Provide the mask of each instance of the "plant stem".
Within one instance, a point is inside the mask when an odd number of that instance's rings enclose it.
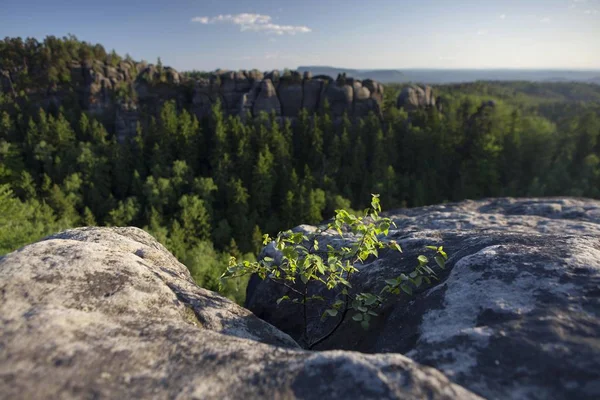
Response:
[[[303,314],[304,330],[303,335],[305,340],[308,345],[309,341],[308,334],[307,311],[307,302],[308,284],[304,284],[303,303]]]
[[[313,349],[317,345],[321,343],[330,337],[341,325],[345,319],[349,309],[349,305],[350,295],[346,293],[345,297],[344,308],[340,318],[334,327],[327,333],[315,341],[308,345],[308,349]],[[352,266],[359,261],[359,256],[360,250],[366,238],[368,231],[366,231],[361,239],[352,263],[351,264]],[[346,276],[346,279],[348,282],[352,273],[349,269]],[[306,328],[306,320],[305,322],[305,330]]]

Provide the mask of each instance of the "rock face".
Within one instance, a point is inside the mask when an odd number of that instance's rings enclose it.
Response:
[[[399,354],[367,355],[342,351],[314,353],[301,350],[290,337],[228,300],[194,285],[186,268],[150,236],[137,228],[81,228],[61,233],[0,258],[0,399],[124,398],[235,399],[268,398],[292,399],[353,398],[394,399],[479,399],[476,395],[451,382],[441,372],[420,365]]]
[[[404,210],[388,213],[397,225],[389,235],[403,246],[404,253],[385,251],[380,254],[380,258],[359,267],[360,271],[352,279],[353,291],[379,293],[384,280],[412,270],[418,254],[426,254],[425,245],[443,245],[450,256],[446,271],[439,275],[441,281],[419,291],[413,297],[399,296],[390,298],[366,332],[351,321],[344,322],[338,331],[320,347],[326,349],[341,348],[373,353],[402,353],[419,362],[439,369],[454,381],[487,398],[502,399],[599,399],[600,392],[600,201],[565,198],[543,199],[501,199],[474,201]],[[280,289],[267,282],[253,280],[248,291],[248,306],[251,311],[296,338],[301,336],[298,312],[291,304],[276,306],[274,300],[282,295]],[[312,324],[308,328],[318,338],[323,331],[322,325]],[[339,246],[334,235],[323,240]],[[272,247],[267,247],[263,253],[277,256]],[[297,228],[309,231],[315,228],[304,226]]]
[[[276,71],[263,74],[243,71],[237,73],[218,71],[208,80],[198,81],[194,89],[194,103],[199,106],[192,108],[199,118],[207,116],[210,111],[210,105],[220,97],[225,110],[233,114],[239,114],[241,110],[248,110],[255,116],[262,111],[269,113],[274,112],[279,117],[296,118],[303,107],[310,114],[321,111],[327,100],[334,117],[341,117],[345,112],[351,117],[363,117],[372,112],[380,116],[380,109],[383,99],[383,85],[373,81],[365,81],[364,87],[361,81],[339,77],[335,82],[329,77],[321,76],[313,77],[309,74],[301,74],[295,71],[283,76]]]
[[[403,88],[398,97],[397,102],[397,108],[403,108],[408,111],[413,111],[422,108],[431,108],[436,106],[436,99],[430,86],[426,86],[422,87],[414,85]]]
[[[334,116],[339,118],[346,112],[350,118],[366,117],[371,111],[380,117],[383,98],[383,85],[371,80],[360,81],[339,76],[336,81],[326,76],[313,77],[310,73],[289,72],[281,76],[278,71],[265,72],[253,71],[215,71],[206,79],[190,80],[170,67],[159,67],[155,65],[124,60],[112,65],[97,60],[91,61],[73,62],[70,66],[70,83],[61,86],[51,85],[47,88],[28,89],[28,98],[44,109],[52,105],[57,108],[74,100],[86,111],[106,122],[107,126],[114,127],[117,138],[121,141],[136,134],[137,122],[144,122],[142,115],[144,111],[155,116],[166,101],[174,100],[180,109],[187,109],[201,119],[210,115],[212,105],[219,101],[226,113],[243,117],[249,114],[255,116],[263,112],[285,118],[296,118],[303,107],[310,115],[321,111],[327,101]],[[15,96],[20,83],[12,80],[9,71],[0,69],[0,92]]]

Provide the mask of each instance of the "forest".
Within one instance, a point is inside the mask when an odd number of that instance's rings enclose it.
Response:
[[[156,114],[147,116],[147,123],[139,124],[136,135],[120,143],[111,128],[77,107],[42,108],[29,99],[28,90],[0,93],[0,256],[52,233],[72,227],[96,225],[141,227],[151,233],[188,267],[194,279],[204,288],[218,291],[218,280],[231,255],[252,260],[262,248],[262,236],[303,224],[315,224],[332,217],[335,209],[361,210],[370,202],[372,192],[380,194],[382,207],[390,209],[488,197],[511,196],[578,196],[600,198],[600,85],[577,83],[478,82],[434,87],[442,107],[409,111],[396,108],[395,102],[402,85],[386,84],[382,114],[354,120],[347,117],[335,120],[326,109],[315,116],[303,111],[295,121],[281,121],[272,115],[242,118],[225,115],[219,103],[213,106],[210,117],[202,120],[167,100]],[[108,60],[122,58],[98,45],[59,39],[28,47],[39,65],[20,72],[22,80],[32,86],[69,81],[64,71],[71,60],[85,58]],[[21,56],[13,40],[0,42],[0,69],[19,64]],[[239,302],[244,300],[245,282],[231,282],[222,293]]]

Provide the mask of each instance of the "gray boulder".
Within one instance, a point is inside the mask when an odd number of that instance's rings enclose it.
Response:
[[[392,399],[479,399],[475,395],[452,383],[441,372],[420,365],[401,355],[369,355],[339,351],[316,353],[301,350],[291,338],[225,298],[196,286],[186,268],[148,234],[138,228],[80,228],[61,233],[0,258],[0,399],[177,398],[206,399],[300,398],[305,399],[339,398]]]
[[[318,79],[305,79],[303,85],[303,96],[302,107],[306,109],[310,113],[318,112],[321,91],[323,86],[323,81]],[[305,75],[309,73],[307,72]]]
[[[279,84],[277,91],[281,105],[282,115],[286,117],[296,117],[302,107],[303,101],[303,87],[302,80],[294,77],[286,78],[282,77]]]
[[[353,88],[351,85],[340,82],[332,82],[324,87],[322,95],[321,107],[323,107],[326,99],[328,102],[332,113],[334,117],[339,117],[346,113],[350,114],[351,116],[354,97]]]
[[[261,112],[265,112],[270,113],[275,110],[276,115],[281,115],[281,106],[277,94],[276,90],[273,84],[270,79],[264,79],[260,84],[260,89],[256,98],[254,102],[253,111],[253,115],[257,115]]]
[[[426,108],[435,107],[436,103],[436,99],[430,86],[421,87],[416,85],[414,86],[408,86],[403,88],[397,99],[397,108],[403,108],[408,111],[413,111],[422,108]]]
[[[379,104],[383,104],[384,89],[383,85],[380,83],[376,81],[369,79],[365,79],[362,83],[364,87],[368,88],[371,94],[371,98]]]
[[[446,270],[439,274],[440,281],[417,291],[413,297],[392,296],[379,311],[380,316],[374,319],[370,330],[365,331],[349,318],[320,349],[344,349],[375,353],[402,353],[419,362],[439,369],[454,381],[487,398],[500,399],[600,399],[600,205],[600,201],[568,198],[542,199],[497,199],[465,202],[397,211],[388,213],[397,225],[389,235],[403,246],[404,254],[384,250],[378,259],[359,266],[359,272],[351,278],[354,291],[379,293],[385,280],[413,270],[418,254],[427,254],[426,245],[443,245],[450,257]],[[270,283],[254,279],[249,287],[247,305],[251,311],[299,340],[302,326],[297,308],[290,304],[275,305],[275,299],[286,293]],[[318,323],[309,324],[309,332],[315,337],[321,336],[327,328]],[[337,246],[342,245],[333,232],[322,241]],[[271,246],[263,252],[276,258],[277,254]],[[304,226],[297,228],[309,232],[315,228]],[[325,297],[333,294],[321,291]],[[323,311],[315,310],[316,317]]]

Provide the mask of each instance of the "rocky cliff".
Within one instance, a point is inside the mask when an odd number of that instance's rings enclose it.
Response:
[[[453,381],[482,396],[495,399],[600,399],[600,206],[600,201],[568,198],[542,199],[498,199],[473,201],[396,211],[388,214],[398,226],[390,231],[390,237],[402,245],[404,253],[382,251],[379,258],[360,266],[351,283],[356,292],[379,293],[385,280],[413,270],[418,254],[425,253],[425,245],[443,245],[450,256],[446,271],[440,275],[440,281],[420,290],[413,297],[401,296],[389,299],[367,332],[350,319],[320,348],[356,350],[369,353],[400,353],[443,372]],[[277,306],[275,301],[284,294],[280,287],[256,278],[249,285],[247,305],[252,312],[296,338],[302,335],[301,312],[288,302]],[[328,328],[317,322],[323,310],[315,310],[315,322],[309,324],[309,331],[318,338]],[[333,232],[322,240],[335,246],[341,245]],[[277,259],[277,254],[270,245],[263,253]],[[301,226],[296,229],[312,231],[315,227]]]
[[[554,199],[500,199],[465,202],[390,212],[397,226],[390,235],[404,247],[404,254],[381,252],[380,258],[361,266],[352,281],[355,291],[377,291],[384,280],[409,270],[425,245],[442,244],[451,256],[439,282],[418,291],[414,297],[397,297],[388,302],[367,332],[349,320],[318,352],[303,351],[296,343],[299,314],[290,304],[275,305],[279,290],[267,282],[254,282],[248,289],[248,305],[255,314],[214,293],[195,286],[186,268],[146,233],[136,228],[81,228],[60,233],[0,258],[0,399],[69,398],[325,398],[478,399],[476,393],[490,399],[596,399],[600,397],[600,201],[558,198]],[[339,246],[333,234],[322,240]],[[322,326],[313,323],[308,329],[318,331]],[[277,255],[268,246],[263,254]],[[297,229],[312,230],[308,225]]]
[[[453,383],[439,371],[418,364],[400,354],[370,355],[344,351],[310,352],[302,350],[289,336],[223,297],[198,287],[193,282],[187,269],[150,236],[137,228],[83,228],[63,232],[0,258],[0,399],[117,399],[140,398],[165,399],[324,399],[480,399],[476,395]]]
[[[303,107],[310,114],[322,111],[328,106],[334,118],[347,114],[350,118],[361,118],[371,113],[380,114],[384,88],[380,83],[368,79],[363,81],[339,75],[335,80],[327,76],[312,77],[310,73],[286,72],[282,75],[277,71],[266,72],[252,71],[216,71],[201,79],[190,79],[171,68],[124,60],[115,65],[97,60],[69,63],[70,76],[67,83],[57,84],[39,83],[40,86],[25,88],[24,82],[19,81],[18,71],[3,69],[0,61],[0,88],[3,92],[14,96],[24,88],[30,102],[43,107],[78,106],[103,120],[109,127],[113,127],[118,137],[123,138],[134,135],[136,126],[141,117],[140,112],[145,110],[154,116],[165,101],[175,100],[180,108],[185,108],[191,111],[200,119],[209,115],[211,107],[216,101],[220,101],[224,110],[231,115],[257,115],[262,112],[273,113],[282,118],[296,118]]]

